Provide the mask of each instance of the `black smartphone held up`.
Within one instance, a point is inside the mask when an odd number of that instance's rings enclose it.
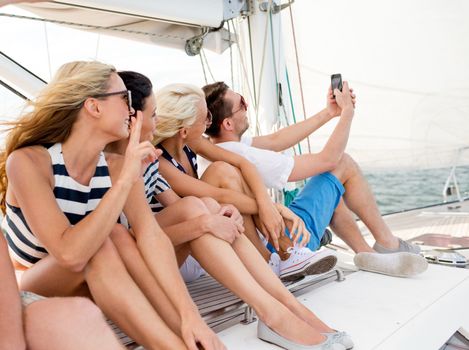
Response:
[[[335,89],[340,89],[338,90],[342,91],[342,79],[341,74],[334,74],[332,75],[331,76],[331,83],[332,91],[333,93]],[[335,94],[333,97],[335,98]]]

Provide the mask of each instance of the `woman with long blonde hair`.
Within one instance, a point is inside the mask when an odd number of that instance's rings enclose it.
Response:
[[[258,337],[288,349],[321,349],[340,350],[346,348],[341,344],[345,335],[334,331],[297,300],[285,287],[265,262],[260,254],[244,234],[239,234],[231,242],[208,235],[205,235],[190,243],[192,253],[207,272],[254,308],[260,320],[258,324]],[[204,94],[200,88],[185,84],[171,84],[157,91],[156,98],[156,141],[163,152],[164,157],[160,157],[160,170],[175,192],[182,197],[189,195],[200,197],[214,195],[216,199],[223,203],[232,199],[240,209],[256,210],[256,201],[249,197],[240,193],[234,195],[229,191],[223,191],[197,179],[197,169],[194,150],[201,149],[202,135],[210,121]],[[208,155],[209,160],[217,161],[226,160],[236,165],[242,158],[213,145],[209,150],[204,149],[204,155]],[[262,191],[267,193],[264,187],[254,183],[251,188],[257,192],[255,198],[262,198]],[[245,173],[252,171],[250,181],[259,179],[256,171],[251,169],[249,164],[243,163]],[[288,210],[284,210],[282,206],[276,206],[287,220],[293,221],[294,217]],[[243,203],[249,208],[242,208]]]
[[[108,317],[137,342],[149,349],[163,348],[196,350],[198,341],[208,350],[225,348],[211,330],[205,325],[189,295],[178,272],[176,260],[171,243],[154,219],[146,202],[141,175],[142,169],[157,159],[158,153],[149,142],[139,142],[142,120],[140,112],[132,119],[131,95],[113,67],[97,62],[74,62],[63,65],[54,78],[31,104],[30,110],[17,121],[12,123],[0,164],[1,193],[5,217],[2,224],[16,268],[24,269],[20,285],[21,289],[45,296],[90,296]],[[162,320],[126,268],[109,235],[130,235],[124,226],[116,223],[123,210],[126,215],[136,241],[148,266],[182,321],[178,330],[173,330]],[[109,166],[102,151],[108,143],[129,137],[130,133],[130,138],[124,157],[113,159]],[[131,199],[132,205],[126,203]]]

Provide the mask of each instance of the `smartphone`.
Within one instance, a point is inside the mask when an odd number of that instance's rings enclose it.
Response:
[[[338,90],[342,91],[342,79],[341,74],[334,74],[332,75],[331,76],[331,83],[332,91],[336,90],[334,89],[340,89]],[[333,97],[335,98],[335,94]]]

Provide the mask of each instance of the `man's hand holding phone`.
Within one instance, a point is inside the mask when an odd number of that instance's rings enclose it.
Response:
[[[355,107],[355,99],[356,97],[352,90],[354,89],[350,89],[347,82],[342,82],[342,76],[339,74],[333,74],[331,77],[331,85],[327,97],[327,110],[331,118],[336,117],[342,114],[343,109],[350,101],[352,105],[352,111]],[[344,90],[344,85],[347,84],[346,92]],[[347,96],[348,98],[344,97]]]
[[[341,117],[347,116],[352,117],[354,114],[354,100],[351,93],[347,82],[343,82],[343,87],[341,92],[339,89],[335,89],[335,100],[338,106],[341,110]]]

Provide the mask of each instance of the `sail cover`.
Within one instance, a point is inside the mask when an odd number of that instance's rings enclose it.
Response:
[[[201,0],[195,1],[176,0],[166,1],[135,1],[113,0],[85,1],[78,0],[76,1],[46,2],[28,4],[24,3],[17,6],[37,15],[41,18],[53,21],[79,29],[147,43],[183,49],[187,40],[210,29],[221,29],[210,32],[204,39],[204,47],[210,50],[221,53],[229,46],[227,31],[221,28],[225,20],[238,16],[241,10],[248,8],[244,0],[238,1]]]

